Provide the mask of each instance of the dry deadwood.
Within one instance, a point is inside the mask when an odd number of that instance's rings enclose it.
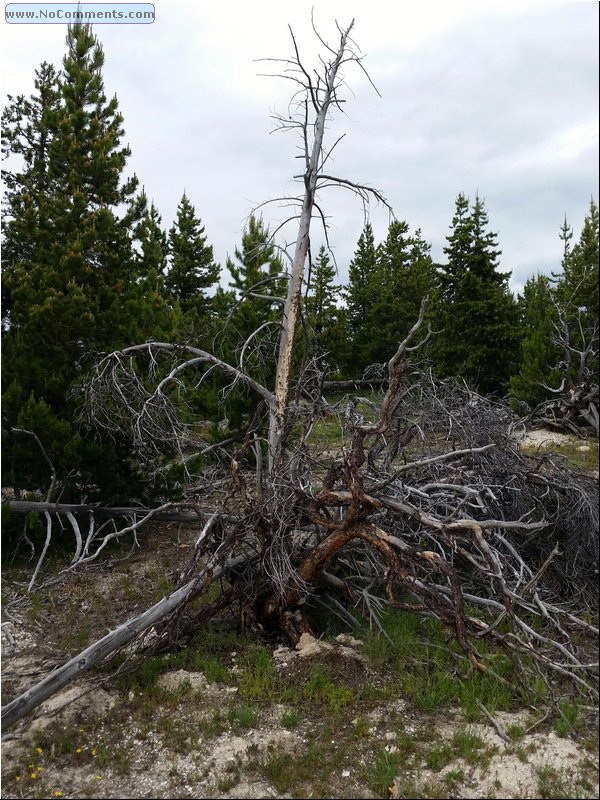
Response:
[[[599,434],[599,391],[598,386],[591,386],[587,384],[574,386],[557,398],[544,402],[538,410],[536,416],[538,423],[548,428],[573,434],[582,438],[590,436],[598,438]]]
[[[515,421],[508,407],[476,395],[454,381],[441,382],[411,367],[406,356],[419,345],[424,305],[419,319],[387,366],[390,385],[381,402],[356,403],[356,397],[340,401],[335,408],[342,442],[336,453],[319,451],[312,442],[319,405],[300,404],[290,409],[293,431],[286,440],[285,460],[269,477],[272,491],[261,494],[253,447],[259,428],[232,454],[226,515],[201,516],[203,528],[187,568],[181,573],[179,585],[197,587],[208,573],[227,576],[223,595],[209,613],[241,608],[241,616],[295,640],[311,625],[307,601],[326,596],[347,612],[359,608],[367,621],[375,621],[382,607],[431,615],[443,621],[474,670],[490,669],[476,646],[485,637],[511,652],[526,694],[528,679],[539,673],[561,676],[590,701],[598,701],[597,662],[583,659],[574,641],[578,634],[598,635],[585,612],[597,603],[598,523],[597,482],[570,470],[550,454],[532,457],[522,452],[511,432]],[[160,624],[153,622],[158,636],[153,648],[168,647],[207,621],[208,615],[195,619],[186,608],[191,595],[176,587]],[[58,683],[47,679],[8,705],[4,725],[9,726],[54,690]],[[123,644],[116,632],[97,649],[103,658]],[[67,682],[74,676],[66,664],[61,675]],[[204,486],[207,496],[214,477],[211,473]],[[134,632],[140,618],[125,623]],[[69,665],[89,658],[80,654]]]
[[[129,435],[135,454],[149,472],[162,473],[167,451],[186,467],[203,447],[182,403],[186,391],[216,368],[256,398],[256,412],[245,437],[234,450],[223,445],[220,463],[200,474],[188,473],[190,505],[198,514],[200,533],[191,559],[154,620],[155,648],[172,646],[228,607],[241,612],[241,618],[295,641],[311,627],[310,602],[322,596],[349,623],[358,609],[369,623],[378,624],[382,608],[433,616],[445,624],[472,671],[491,669],[477,645],[485,637],[510,653],[520,687],[526,696],[528,681],[553,673],[594,703],[598,698],[598,665],[581,655],[576,643],[578,635],[597,636],[598,630],[585,618],[597,600],[598,526],[598,487],[595,481],[574,473],[548,454],[533,458],[523,453],[511,433],[514,420],[509,408],[474,394],[455,382],[440,382],[413,367],[414,355],[430,338],[423,328],[426,300],[416,321],[383,370],[386,388],[381,399],[350,397],[332,406],[321,397],[323,381],[318,358],[305,360],[303,371],[293,377],[291,356],[310,221],[317,191],[332,185],[347,186],[366,203],[371,189],[324,172],[331,150],[323,150],[323,131],[328,112],[340,106],[341,68],[344,64],[362,65],[349,31],[339,28],[340,44],[336,50],[319,37],[328,54],[320,72],[308,72],[298,56],[282,62],[283,75],[300,86],[292,114],[280,124],[300,131],[304,145],[304,194],[299,199],[299,230],[290,273],[277,354],[277,374],[273,391],[256,381],[242,363],[231,365],[190,343],[148,342],[101,356],[81,390],[87,420],[107,435]],[[75,514],[70,517],[77,547],[71,569],[81,568],[114,538],[138,532],[143,520],[99,531],[90,524],[85,536]],[[3,723],[8,727],[56,690],[58,682],[49,677],[3,709]],[[189,604],[192,595],[205,590],[218,573],[224,576],[222,595],[195,618]],[[336,417],[340,440],[317,448],[319,421],[325,415]],[[98,658],[106,658],[124,644],[116,631],[90,647]],[[57,671],[64,687],[73,664],[90,665],[89,649]],[[196,498],[205,497],[215,508],[215,485],[221,488],[221,508],[209,516]],[[120,627],[132,632],[145,627],[151,610]],[[161,505],[156,514],[186,507],[185,502]]]
[[[563,378],[557,388],[542,384],[553,397],[543,402],[533,410],[530,416],[537,424],[551,429],[573,434],[582,438],[599,437],[599,387],[591,381],[597,370],[599,343],[599,322],[596,316],[592,316],[587,309],[577,306],[576,298],[585,282],[589,280],[589,267],[586,267],[579,283],[573,290],[571,297],[560,303],[557,299],[553,300],[557,320],[554,324],[553,344],[561,354],[561,359],[555,369]]]

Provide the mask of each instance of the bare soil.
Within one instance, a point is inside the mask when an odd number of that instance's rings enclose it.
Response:
[[[402,694],[376,695],[387,679],[363,657],[360,641],[343,634],[327,644],[305,636],[295,651],[282,642],[270,642],[270,665],[281,684],[305,688],[319,664],[343,687],[340,706],[281,702],[264,696],[249,702],[244,684],[244,644],[221,657],[229,679],[211,682],[201,670],[167,670],[152,690],[127,688],[108,673],[96,672],[54,697],[10,731],[2,743],[2,798],[252,798],[315,797],[340,798],[411,797],[483,798],[598,797],[598,748],[588,726],[563,739],[543,723],[507,744],[489,722],[467,722],[459,708],[430,715],[418,712]],[[149,533],[136,557],[69,577],[66,582],[33,594],[25,601],[11,605],[33,569],[11,570],[3,582],[3,599],[11,611],[2,624],[2,683],[4,704],[124,619],[137,614],[168,591],[169,577],[188,554],[195,532],[164,526]],[[535,708],[495,715],[503,730],[525,730],[537,716]],[[474,735],[477,744],[472,755],[449,750],[441,762],[434,757],[455,741],[457,731]],[[364,694],[366,684],[374,688],[369,697]]]

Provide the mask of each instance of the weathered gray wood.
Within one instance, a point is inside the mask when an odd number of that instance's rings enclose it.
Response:
[[[158,602],[140,615],[129,620],[90,646],[47,676],[41,681],[2,708],[1,721],[3,731],[9,728],[43,702],[90,668],[135,639],[141,633],[161,621],[203,588],[208,578],[205,568],[204,575],[201,574]],[[215,566],[211,576],[213,580],[222,577],[229,569],[233,569],[248,560],[249,556],[241,556],[222,565]]]
[[[86,504],[56,504],[44,502],[8,500],[2,500],[2,508],[9,507],[13,512],[26,514],[32,511],[41,513],[45,512],[55,516],[71,514],[76,517],[89,516],[92,512],[99,518],[126,518],[135,517],[140,518],[151,513],[152,509],[133,507],[115,507],[97,506]],[[182,522],[197,523],[200,519],[194,511],[177,510],[152,513],[152,520],[164,522]]]

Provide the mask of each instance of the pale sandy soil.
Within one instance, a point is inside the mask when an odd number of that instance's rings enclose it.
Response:
[[[281,793],[257,770],[256,761],[274,754],[289,754],[299,759],[320,732],[318,719],[306,719],[292,731],[280,724],[286,706],[274,705],[261,708],[256,726],[246,731],[226,729],[213,738],[200,730],[200,721],[209,719],[215,709],[228,707],[239,688],[208,683],[202,673],[179,670],[164,674],[160,684],[175,695],[184,682],[202,696],[202,704],[194,710],[184,747],[172,747],[164,732],[142,730],[132,715],[120,715],[116,730],[114,712],[136,702],[136,696],[125,697],[109,687],[90,689],[91,683],[80,682],[47,701],[32,718],[19,724],[2,749],[2,798],[42,797],[105,798],[264,798],[321,796],[307,782],[293,793]],[[477,798],[540,798],[538,769],[552,770],[572,793],[552,795],[558,797],[598,797],[598,755],[571,738],[559,738],[553,731],[535,731],[508,745],[490,724],[476,723],[465,727],[483,739],[488,757],[486,765],[468,764],[458,757],[441,770],[401,769],[386,796]],[[459,711],[434,718],[413,712],[402,697],[369,710],[369,732],[354,761],[335,764],[335,745],[343,746],[349,731],[337,730],[326,758],[332,759],[329,781],[332,788],[330,797],[378,798],[364,777],[374,753],[397,751],[398,722],[402,719],[404,735],[414,736],[423,748],[432,730],[439,734],[435,745],[451,740],[454,731],[466,726]],[[13,625],[11,644],[3,635],[3,667],[9,678],[19,672],[17,683],[23,688],[30,684],[39,663],[32,646],[36,635]],[[291,670],[298,661],[317,657],[324,652],[318,642],[307,640],[302,651],[279,647],[272,655],[278,670]],[[58,724],[58,730],[74,729],[73,751],[67,758],[55,758],[43,734]],[[340,657],[361,659],[360,646],[347,638],[326,647]],[[526,726],[531,713],[526,709],[518,714],[499,713],[496,719],[505,731],[515,724]],[[190,716],[185,695],[168,710],[174,720]],[[127,771],[110,757],[112,752],[127,755]],[[421,794],[403,794],[409,785]]]

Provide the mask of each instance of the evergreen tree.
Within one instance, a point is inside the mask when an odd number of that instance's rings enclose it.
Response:
[[[275,355],[283,306],[281,300],[285,295],[285,284],[284,271],[270,233],[261,219],[251,215],[242,237],[241,247],[235,247],[234,259],[227,258],[227,267],[231,277],[230,285],[234,292],[219,291],[215,298],[215,307],[224,312],[228,302],[227,319],[222,338],[223,343],[222,350],[226,360],[231,363],[242,362],[244,369],[265,386],[273,385],[276,361]],[[239,393],[229,395],[226,409],[232,427],[236,428],[246,423],[255,405],[255,400]]]
[[[277,255],[268,229],[260,218],[251,216],[242,237],[241,248],[235,247],[235,260],[228,258],[227,265],[232,279],[230,285],[236,292],[237,306],[232,318],[233,337],[236,345],[243,344],[250,335],[266,322],[280,320],[282,308],[278,298],[284,297],[284,284],[282,263]]]
[[[205,315],[208,309],[208,297],[205,290],[209,289],[218,281],[220,270],[213,257],[213,247],[207,244],[204,227],[200,219],[196,217],[195,209],[184,192],[177,210],[177,218],[169,233],[169,245],[170,267],[166,277],[166,286],[172,296],[178,300],[185,312],[195,310],[200,317]]]
[[[133,243],[135,228],[143,211],[144,200],[136,196],[137,179],[122,180],[130,149],[121,144],[123,120],[115,97],[107,101],[102,80],[103,52],[89,26],[78,24],[68,28],[66,57],[57,83],[48,67],[38,74],[40,102],[11,107],[6,139],[7,153],[24,155],[24,166],[8,187],[9,218],[4,228],[5,255],[3,280],[9,303],[3,343],[3,420],[11,447],[22,447],[9,429],[22,426],[37,431],[62,475],[79,473],[78,483],[92,482],[104,488],[106,500],[117,491],[133,491],[133,478],[126,476],[129,460],[112,446],[86,441],[77,430],[71,392],[79,375],[84,351],[110,350],[136,340],[141,330],[137,320],[153,318],[141,287],[143,262],[137,257]],[[27,474],[25,463],[10,456],[17,483],[39,486],[39,475]],[[28,137],[34,144],[27,155],[21,148]],[[28,445],[34,452],[28,463],[35,462],[35,441]],[[44,152],[44,167],[35,155]]]
[[[567,326],[570,345],[577,350],[582,351],[588,346],[592,346],[594,354],[588,361],[587,368],[589,372],[587,379],[598,384],[598,348],[599,282],[599,217],[598,206],[592,198],[589,211],[585,218],[579,239],[572,248],[565,247],[565,253],[563,259],[563,271],[556,284],[556,300]],[[571,381],[579,380],[577,359],[573,358],[570,374]],[[564,239],[565,230],[571,231],[565,220],[561,233]]]
[[[379,247],[378,260],[378,268],[374,277],[379,290],[372,293],[375,301],[374,316],[374,327],[377,331],[378,349],[373,360],[383,362],[389,359],[417,319],[423,298],[433,294],[436,279],[435,270],[430,254],[431,247],[422,237],[420,229],[410,236],[408,222],[396,220],[390,224],[385,242]]]
[[[373,353],[373,318],[372,311],[374,304],[373,293],[378,290],[374,280],[378,264],[378,250],[375,244],[372,226],[367,222],[358,240],[354,257],[349,266],[349,282],[344,294],[346,302],[347,348],[344,361],[344,372],[353,378],[368,365],[374,362]]]
[[[513,375],[510,380],[511,395],[517,400],[523,402],[532,408],[547,398],[548,392],[542,384],[558,386],[561,380],[555,368],[560,358],[560,354],[553,342],[555,331],[554,326],[557,320],[556,308],[553,302],[552,289],[549,278],[541,273],[527,281],[524,288],[523,296],[519,300],[522,336],[521,355],[521,366],[517,374]]]
[[[318,353],[328,353],[328,363],[338,365],[343,334],[340,324],[338,302],[341,288],[335,285],[336,270],[330,259],[327,249],[322,245],[317,256],[306,299],[306,314],[312,332],[314,349]]]
[[[519,357],[519,335],[516,303],[509,289],[508,280],[510,273],[498,272],[497,235],[487,231],[488,217],[483,201],[477,196],[471,209],[467,197],[459,193],[452,223],[452,232],[447,238],[448,244],[444,251],[448,257],[448,263],[439,268],[439,287],[435,311],[436,322],[443,330],[435,337],[433,349],[438,371],[441,375],[462,377],[472,386],[483,393],[505,392]]]
[[[148,206],[147,196],[142,192],[142,199],[144,207],[143,215],[136,231],[136,238],[140,245],[139,259],[141,262],[139,270],[141,274],[152,273],[162,277],[164,282],[164,278],[167,268],[168,242],[167,236],[162,224],[162,219],[160,214],[153,202]]]
[[[430,245],[423,240],[420,229],[411,236],[408,222],[396,220],[390,224],[386,240],[376,248],[370,224],[366,226],[359,240],[356,253],[349,271],[349,286],[347,290],[349,355],[346,371],[354,378],[370,364],[387,362],[418,317],[422,299],[433,292],[436,276],[430,253]]]
[[[2,150],[4,158],[14,154],[22,159],[20,171],[3,170],[3,176],[6,188],[5,197],[5,212],[2,219],[3,244],[2,251],[3,280],[2,285],[2,313],[4,324],[8,324],[12,303],[12,294],[6,272],[10,265],[27,260],[33,255],[40,214],[40,203],[49,191],[48,176],[48,151],[52,138],[52,124],[59,100],[58,74],[53,66],[44,61],[35,74],[35,93],[28,98],[21,95],[15,98],[8,96],[9,102],[2,115]]]
[[[130,341],[145,341],[150,337],[163,340],[171,340],[179,334],[184,327],[183,316],[179,303],[173,299],[167,288],[165,275],[167,267],[168,241],[166,233],[162,225],[162,218],[153,202],[148,206],[147,196],[142,192],[140,202],[143,210],[141,219],[136,228],[135,241],[137,245],[135,273],[138,277],[134,292],[129,301],[132,313]]]

